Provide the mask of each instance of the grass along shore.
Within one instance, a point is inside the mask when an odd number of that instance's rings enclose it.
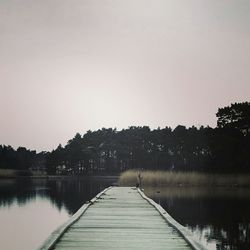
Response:
[[[27,170],[23,170],[7,169],[0,169],[0,178],[12,178],[29,177],[43,176],[47,176],[48,175],[43,175],[41,174],[37,175],[36,172],[34,172]]]
[[[17,171],[13,169],[0,169],[0,178],[1,178],[16,177],[17,175]]]
[[[175,186],[202,186],[206,187],[217,186],[239,186],[243,187],[246,186],[250,186],[250,175],[246,174],[211,174],[192,172],[181,172],[159,171],[147,171],[149,170],[140,172],[141,177],[142,187]],[[124,172],[120,175],[118,183],[122,186],[135,186],[138,181],[138,171],[134,170],[129,170]]]

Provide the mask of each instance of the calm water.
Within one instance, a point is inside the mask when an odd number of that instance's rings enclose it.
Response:
[[[188,228],[195,233],[196,238],[202,241],[210,249],[239,249],[250,250],[250,189],[238,188],[215,188],[211,189],[197,188],[189,188],[184,187],[180,188],[145,189],[145,193],[166,209],[169,214],[173,217],[180,223]]]
[[[55,229],[80,208],[82,204],[89,200],[106,187],[117,181],[116,178],[80,178],[78,179],[46,180],[45,179],[35,180],[0,180],[0,249],[9,250],[32,250],[37,248],[48,236]],[[211,249],[250,249],[250,190],[233,188],[229,189],[224,189],[220,188],[214,189],[174,188],[163,188],[161,189],[145,189],[145,193],[163,206],[177,221],[186,226],[194,232],[197,238],[204,241],[207,246]]]
[[[0,179],[0,250],[35,250],[48,236],[52,232],[61,224],[65,222],[73,214],[87,201],[93,198],[96,194],[116,181],[116,178],[88,178],[74,179],[52,180],[41,179],[11,180]]]

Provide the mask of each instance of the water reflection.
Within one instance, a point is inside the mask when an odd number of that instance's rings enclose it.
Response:
[[[85,203],[106,187],[114,183],[118,179],[106,177],[107,178],[76,178],[54,179],[27,179],[23,180],[5,179],[0,179],[0,249],[9,250],[32,250],[37,248],[47,237],[52,231],[65,221]],[[195,233],[197,238],[205,240],[209,249],[250,249],[250,189],[232,188],[224,189],[226,188],[203,189],[199,188],[183,188],[165,188],[145,189],[145,193],[163,206],[177,221],[191,229]]]
[[[11,179],[0,179],[0,186],[0,249],[9,250],[32,250],[37,248],[48,236],[54,230],[68,219],[70,215],[74,214],[84,203],[92,198],[104,188],[109,186],[116,181],[116,178],[104,177],[106,178],[83,178],[47,179],[23,179],[19,180]]]
[[[24,205],[27,203],[31,202],[39,196],[40,198],[49,199],[51,203],[55,205],[59,211],[64,206],[70,215],[77,211],[81,205],[92,198],[98,193],[116,181],[116,177],[93,177],[91,178],[71,178],[48,180],[50,179],[23,179],[25,180],[6,179],[0,180],[0,207],[12,206],[12,204],[16,202],[20,206]]]
[[[206,242],[204,243],[211,249],[250,249],[250,189],[232,188],[215,188],[211,189],[191,188],[181,187],[183,188],[150,188],[145,189],[145,193],[159,203],[180,223],[190,228],[196,235],[196,237]]]

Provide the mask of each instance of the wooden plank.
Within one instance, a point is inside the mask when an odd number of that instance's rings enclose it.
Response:
[[[69,250],[88,249],[95,250],[100,249],[104,250],[109,249],[115,249],[119,250],[128,249],[145,250],[150,249],[154,250],[173,249],[179,250],[196,249],[205,249],[202,245],[196,242],[191,236],[189,231],[181,230],[183,229],[181,225],[178,226],[176,222],[170,219],[169,215],[157,204],[148,198],[139,190],[129,187],[114,187],[106,190],[100,194],[88,204],[84,206],[72,220],[55,232],[53,237],[47,240],[40,250],[50,249],[61,250],[65,249]]]
[[[101,192],[88,203],[83,205],[69,220],[54,231],[48,238],[38,249],[41,250],[48,250],[52,249],[59,239],[70,226],[81,217],[83,213],[87,210],[89,206],[95,202],[103,193],[104,195],[106,191],[112,187],[108,187],[110,188],[105,189]]]
[[[156,203],[151,199],[146,196],[139,188],[138,191],[142,197],[143,198],[148,201],[151,205],[155,207],[160,214],[169,224],[170,225],[177,230],[180,234],[190,245],[193,249],[206,250],[206,247],[204,246],[194,238],[193,234],[186,228],[180,224],[165,211],[160,205]]]

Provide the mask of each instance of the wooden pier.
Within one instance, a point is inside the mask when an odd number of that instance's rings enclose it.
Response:
[[[198,249],[202,250],[207,249],[194,239],[192,233],[178,223],[159,205],[152,200],[145,196],[145,194],[138,189],[129,187],[111,187],[106,189],[89,202],[81,207],[76,214],[71,217],[69,221],[56,230],[39,249],[42,250],[48,250],[52,249],[59,250],[98,250],[96,249],[107,250],[111,249],[122,250],[129,249],[138,250],[142,249],[147,250],[161,250],[169,249],[173,250]]]

